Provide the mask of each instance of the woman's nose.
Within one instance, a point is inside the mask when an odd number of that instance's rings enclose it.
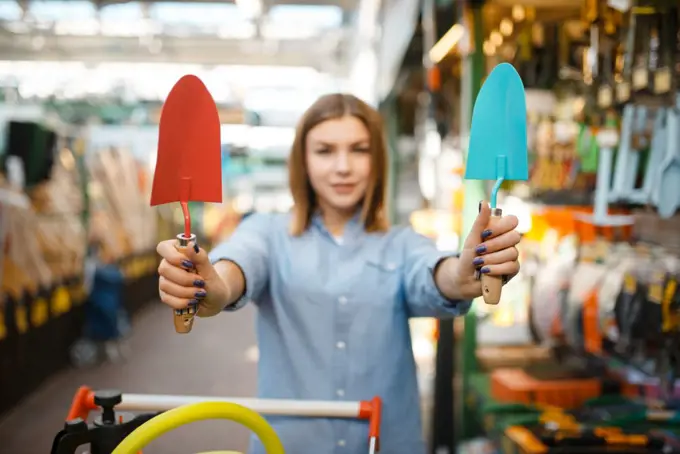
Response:
[[[341,173],[349,173],[350,169],[350,164],[349,153],[345,152],[346,151],[342,151],[337,154],[335,162],[335,168],[336,172]]]

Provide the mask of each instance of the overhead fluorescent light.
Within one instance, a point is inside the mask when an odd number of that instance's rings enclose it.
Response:
[[[22,10],[18,3],[19,2],[2,2],[0,5],[0,19],[7,21],[16,21],[22,19]]]
[[[264,39],[279,40],[297,40],[311,39],[320,35],[323,31],[316,28],[307,26],[302,26],[299,24],[285,24],[265,23],[262,27],[262,35]]]
[[[429,51],[429,57],[432,63],[438,63],[446,57],[456,45],[464,35],[465,31],[464,27],[460,24],[454,24],[446,33]]]
[[[310,67],[243,66],[223,65],[207,69],[197,65],[115,62],[105,62],[93,67],[79,62],[33,61],[0,61],[0,83],[18,83],[23,95],[48,96],[68,91],[72,92],[70,96],[85,95],[91,86],[100,87],[122,85],[137,97],[145,99],[164,99],[176,81],[185,74],[194,74],[202,79],[217,102],[227,103],[236,101],[241,93],[247,93],[245,101],[246,107],[257,112],[284,111],[290,116],[292,112],[300,112],[306,108],[320,95],[336,90],[336,79]],[[100,93],[102,89],[97,87],[96,92]]]
[[[94,18],[92,19],[62,20],[56,21],[54,24],[54,34],[59,35],[86,36],[94,36],[100,32],[100,22]]]
[[[334,5],[280,5],[273,5],[268,11],[267,17],[270,22],[277,24],[295,24],[306,28],[311,27],[319,30],[324,29],[333,29],[342,27],[344,11],[341,7]]]
[[[263,6],[261,0],[235,0],[235,3],[243,15],[248,19],[254,19],[262,15],[263,10]]]

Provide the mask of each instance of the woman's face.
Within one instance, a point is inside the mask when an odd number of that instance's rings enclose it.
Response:
[[[330,209],[346,213],[354,212],[366,193],[371,170],[371,160],[370,137],[368,130],[361,121],[351,115],[326,121],[317,125],[308,132],[305,145],[306,153],[307,170],[312,187],[316,193],[319,204],[323,209]]]

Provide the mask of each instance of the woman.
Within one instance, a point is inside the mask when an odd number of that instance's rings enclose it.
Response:
[[[290,215],[255,214],[245,219],[228,241],[216,247],[209,255],[197,247],[184,256],[176,251],[172,240],[159,243],[158,251],[162,257],[159,288],[162,301],[173,308],[184,308],[190,303],[199,303],[199,316],[207,317],[241,308],[249,300],[258,305],[257,328],[260,353],[258,381],[259,396],[265,398],[360,401],[379,395],[384,401],[381,442],[382,454],[425,454],[421,432],[420,403],[408,321],[410,317],[450,318],[467,313],[472,299],[481,295],[480,273],[509,277],[518,273],[516,218],[510,215],[497,222],[493,232],[485,229],[490,217],[490,207],[480,203],[480,212],[460,257],[441,254],[430,240],[407,228],[389,228],[385,212],[387,152],[379,113],[351,95],[334,94],[322,97],[306,111],[298,126],[289,163],[290,186],[295,204]],[[367,453],[367,424],[363,421],[272,417],[270,421],[290,454]],[[254,440],[250,452],[263,454],[262,446]],[[197,274],[184,271],[195,264]]]

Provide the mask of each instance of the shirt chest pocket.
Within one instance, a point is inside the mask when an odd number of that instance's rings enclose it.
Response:
[[[360,278],[361,284],[357,289],[361,291],[362,297],[362,303],[369,305],[393,305],[396,307],[402,299],[403,263],[388,256],[380,255],[370,256],[365,258]]]

